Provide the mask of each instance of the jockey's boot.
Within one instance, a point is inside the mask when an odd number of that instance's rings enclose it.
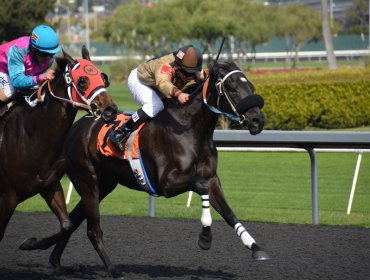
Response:
[[[114,146],[114,147],[123,152],[124,150],[125,143],[130,135],[132,131],[133,131],[139,126],[143,123],[150,118],[142,109],[140,109],[132,115],[124,124],[113,131],[109,134],[109,138]]]

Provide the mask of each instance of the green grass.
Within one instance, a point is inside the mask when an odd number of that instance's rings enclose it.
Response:
[[[113,83],[112,83],[108,90],[112,97],[115,103],[116,103],[120,110],[137,110],[140,106],[134,101],[132,96],[128,89],[127,84]]]
[[[303,152],[220,152],[218,173],[228,202],[240,220],[255,221],[312,224],[310,161],[308,154]],[[360,170],[351,215],[346,214],[348,200],[352,184],[353,174],[357,159],[357,153],[329,153],[317,152],[318,165],[319,217],[320,224],[337,225],[345,225],[370,227],[370,170],[370,154],[363,154],[362,162]],[[148,195],[142,192],[130,190],[120,186],[101,203],[101,214],[106,215],[148,216]],[[199,219],[201,211],[200,199],[197,195],[193,195],[192,206],[186,209],[187,193],[174,198],[156,198],[156,217],[175,217]],[[45,203],[40,197],[36,196],[19,205],[17,211],[49,211]],[[72,199],[68,207],[69,212],[80,198],[74,190]],[[212,210],[213,218],[217,220],[222,219],[216,212]],[[69,180],[64,178],[63,183],[66,191]]]

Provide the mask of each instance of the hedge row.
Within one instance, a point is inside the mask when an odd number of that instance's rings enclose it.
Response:
[[[254,83],[257,92],[264,96],[265,100],[265,106],[263,110],[266,117],[266,129],[289,130],[302,130],[314,127],[318,128],[335,129],[357,127],[370,125],[370,74],[368,69],[351,69],[344,75],[343,70],[337,71],[302,71],[291,73],[278,73],[265,75],[248,74],[249,79]]]

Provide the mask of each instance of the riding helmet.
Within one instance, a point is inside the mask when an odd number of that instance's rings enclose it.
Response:
[[[198,48],[197,48],[192,45],[189,45],[182,47],[177,51],[174,53],[176,60],[181,66],[182,69],[187,72],[190,73],[200,72],[202,69],[203,60],[202,55]]]
[[[50,26],[44,25],[40,25],[36,27],[35,27],[32,32],[30,38],[30,43],[32,47],[33,48],[41,52],[43,52],[51,54],[56,54],[60,49],[58,37],[56,33]]]

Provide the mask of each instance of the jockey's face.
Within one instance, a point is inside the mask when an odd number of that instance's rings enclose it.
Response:
[[[33,50],[34,57],[35,57],[37,61],[41,64],[48,62],[53,56],[53,54],[42,52],[35,50]]]
[[[187,82],[192,80],[195,79],[196,73],[191,73],[187,72],[184,70],[180,68],[177,68],[176,72],[177,72],[178,77],[183,81],[187,81]]]

